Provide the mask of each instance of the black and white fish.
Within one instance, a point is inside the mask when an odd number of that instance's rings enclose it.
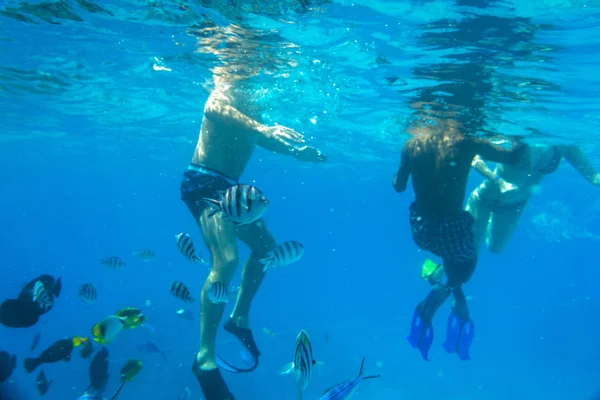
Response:
[[[46,312],[52,307],[53,303],[53,299],[51,294],[49,294],[44,285],[42,281],[37,281],[34,287],[33,294],[33,301],[38,304],[39,307],[42,312]]]
[[[126,264],[122,259],[116,256],[112,256],[100,260],[100,263],[110,268],[116,269],[124,267]]]
[[[227,303],[235,297],[239,287],[230,287],[226,284],[222,282],[213,282],[207,289],[207,296],[209,300],[213,303]]]
[[[194,302],[194,300],[191,296],[189,289],[182,283],[178,281],[174,281],[169,284],[169,289],[172,294],[177,298],[181,299],[185,302]]]
[[[196,254],[195,248],[191,238],[188,233],[180,233],[175,235],[177,246],[182,255],[187,259],[192,262],[197,264],[200,263],[206,264],[205,260],[204,260]]]
[[[133,255],[142,261],[147,262],[155,261],[156,259],[156,254],[153,250],[149,249],[140,249],[140,250],[133,252]]]
[[[267,257],[259,260],[260,263],[264,264],[263,272],[270,268],[288,265],[298,261],[303,255],[304,251],[304,247],[301,243],[292,240],[284,242],[276,248],[268,253],[267,252]]]
[[[36,387],[41,397],[47,393],[52,382],[47,380],[44,370],[42,368],[39,373],[36,379]]]
[[[269,202],[265,195],[256,187],[248,185],[236,185],[224,191],[217,192],[219,199],[204,198],[204,200],[215,208],[209,215],[209,217],[220,211],[224,220],[228,220],[237,225],[248,224],[260,219],[268,207]]]
[[[297,400],[302,400],[304,390],[305,390],[308,385],[312,374],[312,370],[315,363],[312,353],[312,347],[308,333],[303,330],[298,334],[294,350],[294,369],[297,392]]]
[[[358,385],[362,380],[369,379],[379,378],[381,376],[379,375],[364,376],[363,372],[363,368],[365,359],[364,356],[361,362],[359,373],[356,378],[351,380],[345,381],[330,388],[325,391],[319,400],[341,400],[348,399],[353,394],[356,389]]]
[[[87,283],[85,284],[81,284],[79,287],[79,298],[84,302],[88,304],[94,304],[97,298],[97,291],[95,287],[91,284]]]

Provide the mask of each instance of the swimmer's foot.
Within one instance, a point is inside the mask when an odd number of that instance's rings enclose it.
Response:
[[[192,371],[196,378],[202,390],[205,400],[235,400],[233,396],[229,390],[227,385],[223,379],[219,369],[202,369],[198,361],[198,357],[196,356],[193,364]]]
[[[217,357],[217,362],[219,366],[228,371],[233,373],[250,372],[257,368],[259,363],[259,358],[261,354],[253,337],[251,329],[239,327],[233,319],[229,319],[224,326],[225,330],[237,337],[250,354],[252,359],[253,365],[248,368],[241,368],[231,365],[220,357]]]
[[[410,333],[407,339],[413,348],[418,348],[424,360],[429,361],[428,356],[428,352],[434,340],[434,334],[431,322],[425,321],[422,317],[418,307],[414,312],[413,316]]]
[[[462,361],[470,360],[469,349],[474,338],[475,328],[474,323],[469,319],[460,319],[455,313],[451,313],[448,319],[447,327],[446,340],[443,344],[444,349],[449,353],[453,353],[456,352]]]

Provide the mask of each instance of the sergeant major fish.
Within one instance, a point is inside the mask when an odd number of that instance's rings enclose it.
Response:
[[[219,281],[211,283],[207,289],[207,296],[209,300],[213,303],[227,303],[235,297],[239,287],[232,287],[222,282]]]
[[[270,268],[292,264],[300,259],[304,252],[304,246],[300,243],[296,241],[286,241],[273,250],[267,253],[267,257],[259,260],[260,263],[264,264],[263,272]]]
[[[112,269],[118,269],[123,267],[127,264],[120,258],[116,256],[111,256],[100,260],[100,263]]]
[[[202,198],[215,208],[208,216],[212,216],[221,211],[223,219],[238,225],[251,223],[261,218],[268,206],[269,202],[265,195],[256,187],[248,185],[236,185],[224,191],[217,191],[218,199]]]
[[[190,303],[195,301],[191,296],[189,289],[182,283],[178,281],[174,281],[169,284],[169,289],[172,295],[184,301]]]
[[[308,385],[311,377],[313,365],[315,364],[312,353],[312,347],[308,333],[303,330],[298,334],[294,350],[294,368],[297,392],[297,400],[302,400],[304,391]]]
[[[85,303],[90,304],[94,304],[97,298],[97,291],[95,287],[91,284],[87,283],[85,284],[81,284],[79,287],[79,298]]]
[[[204,260],[197,255],[195,249],[193,242],[189,234],[183,232],[175,235],[177,246],[181,254],[187,259],[192,262],[196,264],[201,263],[206,264],[205,260]]]
[[[37,303],[42,313],[47,312],[52,307],[53,303],[52,296],[46,289],[44,285],[41,281],[37,281],[35,285],[33,291],[33,302]]]
[[[154,251],[150,249],[140,249],[140,250],[133,252],[133,255],[139,259],[144,262],[148,262],[155,261],[156,259],[156,255]]]

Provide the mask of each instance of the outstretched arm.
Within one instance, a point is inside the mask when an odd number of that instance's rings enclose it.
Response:
[[[510,148],[505,148],[492,144],[488,139],[478,138],[474,138],[473,141],[475,154],[478,154],[482,158],[491,161],[506,164],[514,165],[522,162],[528,146],[521,142],[513,142],[513,146]]]
[[[267,126],[247,116],[232,106],[226,96],[221,93],[213,92],[209,97],[205,106],[204,113],[205,118],[221,124],[226,124],[232,129],[252,135],[256,141],[257,145],[271,151],[286,155],[292,156],[302,161],[317,162],[327,161],[327,157],[320,151],[313,147],[304,145],[304,139],[303,135],[290,128],[282,126]]]
[[[476,155],[472,162],[471,166],[481,175],[485,178],[496,182],[499,178],[496,173],[492,171],[483,159],[478,155]]]
[[[410,154],[405,144],[402,150],[401,159],[399,167],[397,172],[393,180],[393,186],[396,191],[400,193],[405,191],[407,187],[409,177],[411,172],[410,161]]]
[[[568,146],[565,155],[565,159],[587,180],[591,183],[597,186],[600,186],[600,175],[595,169],[583,152],[578,146]]]

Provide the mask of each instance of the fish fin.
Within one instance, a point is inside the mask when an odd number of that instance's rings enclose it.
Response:
[[[358,375],[357,374],[357,378],[359,378],[363,376],[363,369],[364,365],[365,357],[363,357],[361,363]]]
[[[377,374],[379,375],[375,375],[365,376],[363,378],[364,380],[369,379],[373,379],[378,378],[382,375]]]
[[[282,367],[279,373],[279,375],[288,375],[292,373],[294,369],[294,364],[293,362],[289,362]]]
[[[54,284],[52,288],[52,293],[54,297],[60,297],[62,286],[61,278],[60,277],[56,279]]]
[[[25,358],[24,363],[24,368],[28,374],[34,371],[40,364],[40,362],[38,358]]]
[[[260,263],[264,265],[263,270],[263,272],[266,272],[272,265],[273,260],[270,256],[259,260],[259,264]]]
[[[200,257],[196,255],[194,255],[192,259],[192,261],[196,264],[207,264],[205,260]]]
[[[301,388],[297,388],[297,400],[302,400],[303,398],[303,389]]]

